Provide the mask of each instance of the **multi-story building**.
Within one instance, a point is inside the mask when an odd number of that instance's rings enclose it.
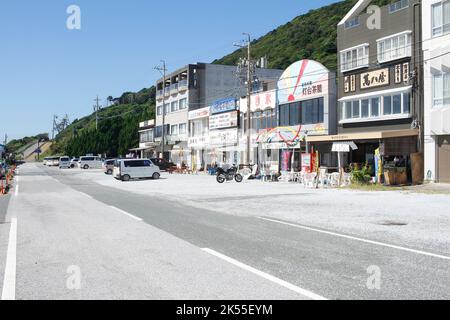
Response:
[[[188,128],[189,112],[211,106],[216,101],[226,97],[239,97],[245,94],[246,88],[236,74],[236,67],[202,63],[188,65],[167,75],[165,79],[158,79],[156,87],[156,116],[155,141],[159,143],[158,152],[162,151],[162,140],[165,140],[164,147],[164,158],[170,159],[174,162],[184,162],[191,165],[191,149],[188,144],[189,136]],[[256,77],[261,80],[268,79],[275,79],[280,75],[280,70],[264,69],[257,68]]]
[[[423,149],[423,120],[421,50],[420,1],[412,0],[401,0],[382,7],[370,6],[372,1],[360,0],[350,11],[338,25],[338,102],[338,134],[325,139],[333,142],[333,151],[346,151],[342,166],[354,163],[361,164],[368,163],[374,169],[380,162],[375,163],[375,154],[380,153],[385,169],[391,168],[396,172],[408,172],[409,181],[420,182],[423,178],[423,157],[420,153]]]
[[[422,7],[423,44],[424,58],[424,89],[425,137],[425,176],[428,181],[437,182],[450,182],[450,0],[422,0]]]
[[[295,62],[285,70],[274,84],[274,88],[253,95],[251,101],[252,128],[251,149],[251,155],[252,163],[259,163],[264,170],[273,172],[297,170],[302,170],[302,159],[310,156],[311,150],[304,141],[307,136],[326,136],[336,133],[336,76],[321,64],[315,61],[306,59]],[[247,104],[246,99],[241,99],[241,112],[247,114]],[[245,135],[241,145],[247,146]],[[324,162],[328,159],[324,153]]]
[[[134,155],[140,158],[151,158],[156,156],[156,146],[154,136],[155,120],[148,120],[143,122],[139,123],[139,148],[129,149]]]

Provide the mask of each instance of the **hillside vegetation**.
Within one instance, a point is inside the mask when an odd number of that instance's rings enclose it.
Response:
[[[91,153],[96,154],[104,154],[107,156],[115,156],[127,154],[129,149],[136,147],[139,143],[138,128],[140,122],[154,118],[155,98],[155,88],[152,87],[148,89],[144,89],[137,93],[127,92],[117,99],[117,104],[101,110],[98,115],[99,117],[98,130],[96,130],[96,120],[95,113],[81,119],[75,121],[56,137],[55,142],[48,153],[55,155],[62,155],[77,156]]]
[[[320,62],[331,70],[336,71],[337,67],[337,25],[352,7],[356,4],[357,0],[346,0],[329,5],[318,9],[312,10],[303,15],[298,16],[288,23],[277,28],[252,43],[252,57],[257,58],[267,56],[270,68],[285,69],[294,62],[303,59],[312,59]],[[224,57],[213,62],[217,64],[235,65],[243,53],[242,49],[236,51]],[[371,3],[381,6],[390,3],[390,0],[376,0]]]

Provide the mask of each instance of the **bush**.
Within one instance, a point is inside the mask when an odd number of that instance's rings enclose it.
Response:
[[[360,168],[356,164],[350,168],[351,174],[351,182],[354,184],[369,184],[371,180],[371,173],[372,171],[370,166],[366,163]]]

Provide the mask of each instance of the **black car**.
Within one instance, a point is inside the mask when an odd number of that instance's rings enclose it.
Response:
[[[164,159],[158,158],[153,158],[151,159],[150,159],[155,165],[159,167],[161,171],[166,171],[171,168],[176,166],[175,164]]]

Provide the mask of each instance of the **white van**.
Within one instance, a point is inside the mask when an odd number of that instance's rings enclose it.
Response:
[[[132,179],[136,179],[151,178],[157,181],[160,177],[160,169],[158,166],[154,165],[152,161],[148,159],[122,159],[120,160],[116,160],[114,165],[113,176],[117,179],[124,181],[128,181]]]
[[[66,157],[60,157],[59,160],[59,168],[61,169],[65,168],[69,169],[71,166],[70,167],[71,162],[69,157],[65,156]]]
[[[102,162],[101,158],[92,156],[83,156],[85,157],[80,157],[80,159],[78,163],[79,168],[87,170],[88,169],[101,169],[102,167]]]

